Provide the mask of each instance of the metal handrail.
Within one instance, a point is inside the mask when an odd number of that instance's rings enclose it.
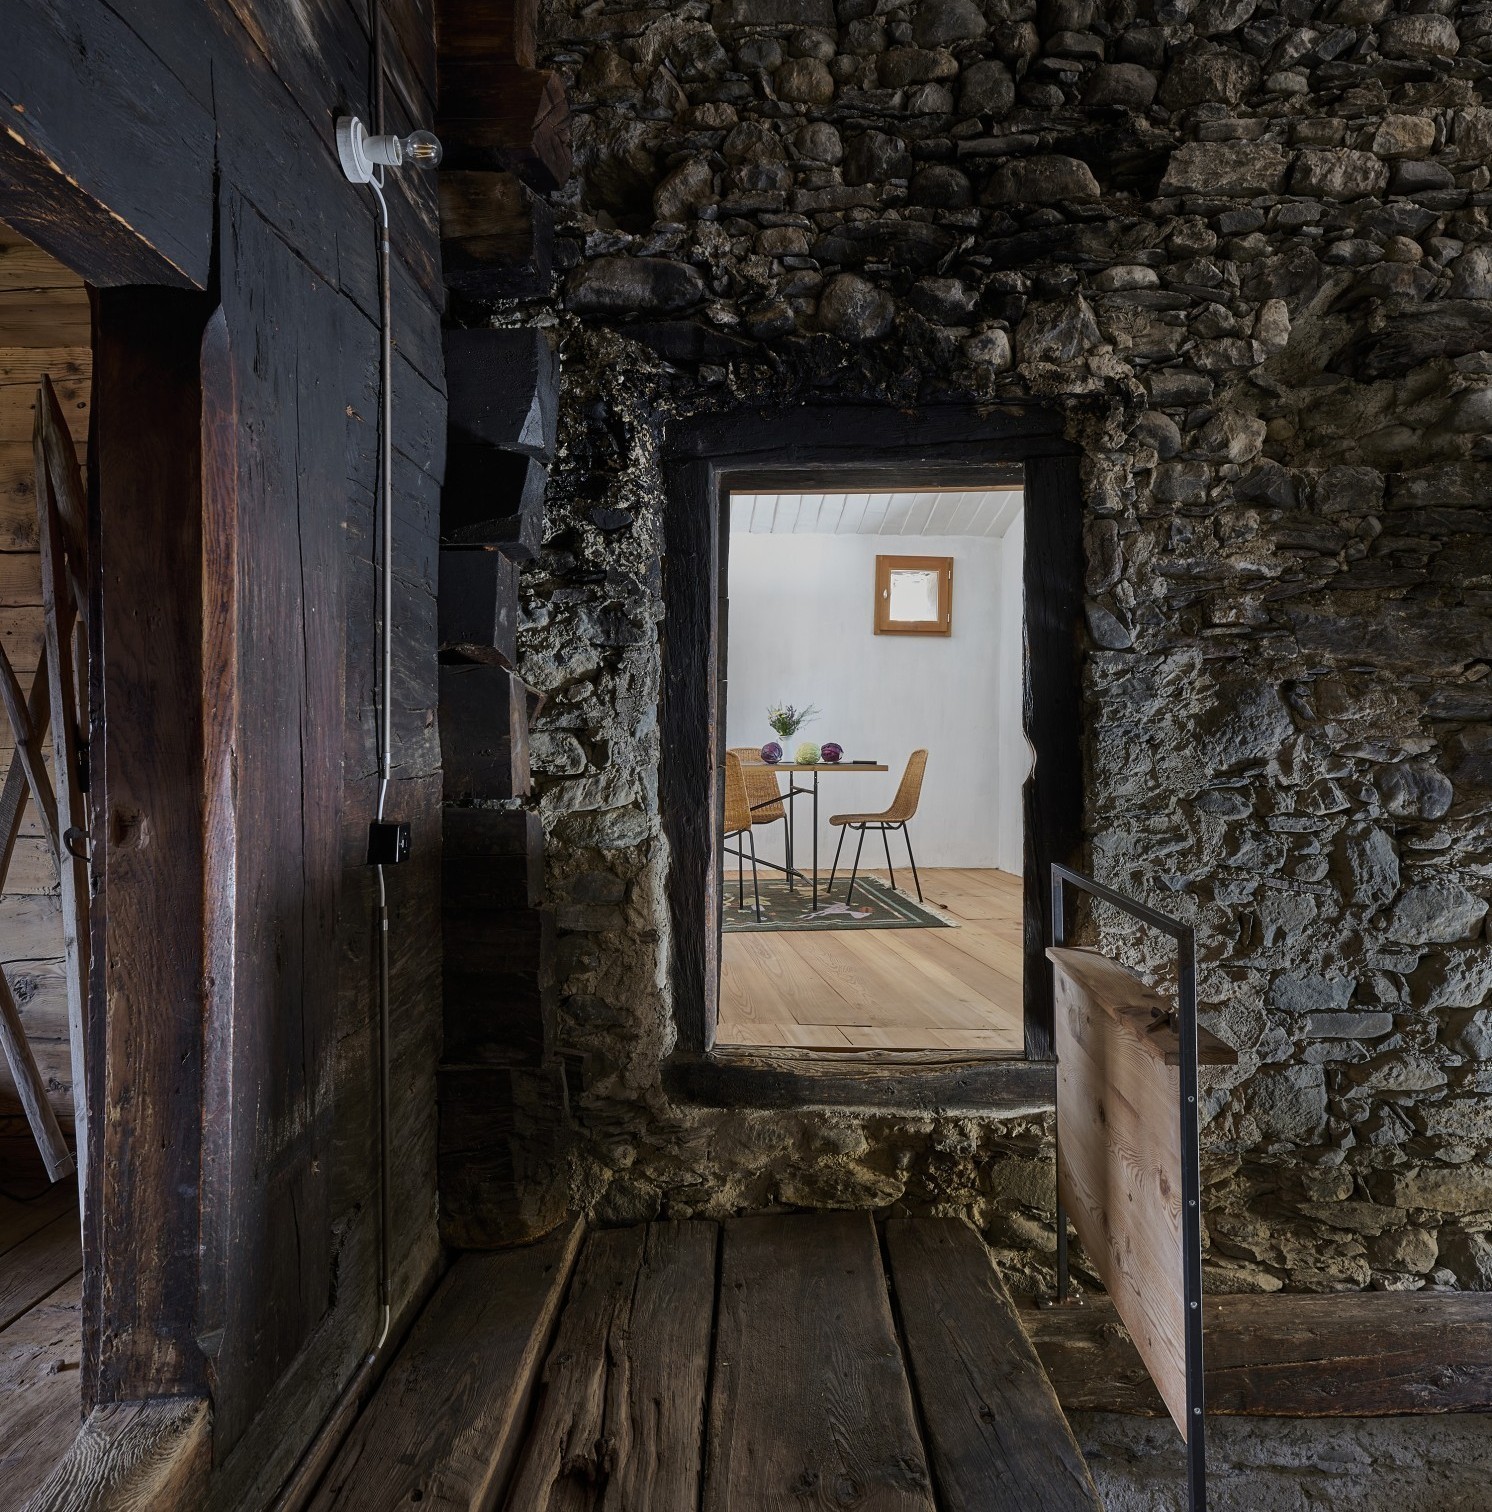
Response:
[[[1196,988],[1196,937],[1194,928],[1135,902],[1094,879],[1055,862],[1050,867],[1052,943],[1055,948],[1066,944],[1065,884],[1113,906],[1176,942],[1178,953],[1178,1030],[1180,1042],[1180,1146],[1182,1170],[1182,1244],[1187,1432],[1186,1436],[1189,1512],[1206,1512],[1205,1386],[1203,1356],[1202,1262],[1198,1080],[1198,1034]],[[1057,1300],[1066,1300],[1070,1284],[1067,1248],[1067,1214],[1059,1196],[1057,1206]]]

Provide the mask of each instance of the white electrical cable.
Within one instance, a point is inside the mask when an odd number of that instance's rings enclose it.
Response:
[[[383,820],[392,767],[392,602],[393,598],[392,377],[391,275],[388,209],[380,178],[369,180],[380,209],[380,276],[381,500],[381,549],[379,556],[381,603],[379,692],[379,779],[376,820]],[[378,895],[380,1052],[379,1056],[380,1170],[380,1259],[379,1288],[382,1311],[381,1329],[372,1350],[375,1355],[382,1349],[391,1327],[392,1285],[390,1174],[391,1155],[389,918],[384,866],[375,866]]]

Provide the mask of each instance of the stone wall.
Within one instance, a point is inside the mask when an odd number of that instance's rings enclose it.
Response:
[[[1492,1285],[1492,958],[1487,938],[1492,796],[1492,237],[1488,234],[1492,6],[1308,0],[987,0],[738,0],[626,9],[602,3],[548,7],[542,49],[575,101],[577,174],[559,203],[563,280],[550,304],[495,309],[495,321],[554,320],[560,327],[564,403],[545,554],[525,576],[524,676],[551,695],[532,746],[560,933],[554,1039],[569,1073],[575,1141],[556,1173],[570,1198],[608,1217],[800,1202],[969,1206],[1016,1268],[1034,1277],[1051,1222],[1042,1125],[703,1113],[669,1103],[657,1069],[670,1044],[664,854],[657,813],[660,428],[669,415],[840,396],[907,404],[969,397],[1060,405],[1085,459],[1090,862],[1100,878],[1198,925],[1206,1019],[1241,1055],[1206,1083],[1212,1283],[1229,1288]]]

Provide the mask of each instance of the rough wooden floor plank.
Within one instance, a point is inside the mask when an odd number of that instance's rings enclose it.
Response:
[[[75,1184],[59,1183],[30,1201],[17,1201],[0,1194],[0,1256],[4,1254],[27,1238],[59,1217],[77,1210],[77,1197]],[[37,1169],[41,1170],[37,1156]]]
[[[703,1418],[715,1297],[716,1224],[678,1221],[593,1233],[587,1239],[542,1377],[538,1407],[507,1506],[513,1512],[690,1512],[698,1506],[703,1446]]]
[[[81,1353],[81,1278],[78,1274],[0,1333],[0,1504],[17,1507],[40,1485],[70,1448],[81,1423],[80,1373]]]
[[[895,1332],[873,1224],[866,1213],[743,1218],[725,1225],[714,1374],[710,1412],[704,1512],[933,1512],[929,1473]]]
[[[25,1506],[25,1512],[137,1512],[146,1508],[174,1509],[201,1506],[211,1460],[211,1416],[206,1399],[177,1397],[111,1403],[93,1409],[67,1452]]]
[[[888,1221],[886,1235],[893,1283],[925,1429],[942,1512],[1096,1512],[1100,1504],[1083,1457],[1006,1290],[977,1234],[960,1220],[918,1219]]]
[[[312,1512],[391,1512],[418,1504],[423,1512],[488,1512],[498,1504],[517,1450],[534,1381],[579,1247],[583,1226],[578,1223],[524,1249],[462,1255],[445,1278],[334,1463],[312,1504]]]
[[[82,1270],[80,1229],[76,1212],[70,1210],[36,1231],[7,1251],[0,1266],[0,1329],[3,1329]]]

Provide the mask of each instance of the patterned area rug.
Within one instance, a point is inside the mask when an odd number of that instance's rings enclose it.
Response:
[[[738,906],[738,892],[733,878],[726,886],[723,929],[729,932],[957,927],[954,921],[877,879],[862,877],[856,881],[853,903],[847,906],[844,901],[847,885],[844,878],[836,880],[834,896],[830,897],[820,885],[818,911],[813,913],[809,888],[801,882],[790,892],[784,879],[760,880],[762,921],[755,918],[749,874],[746,881],[744,909]]]

